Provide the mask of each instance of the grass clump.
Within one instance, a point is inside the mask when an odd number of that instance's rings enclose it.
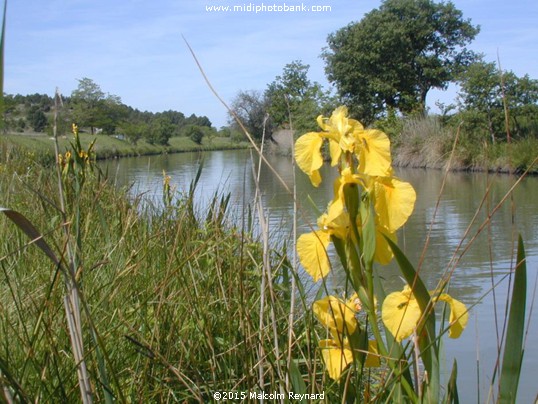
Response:
[[[393,161],[396,166],[419,168],[449,168],[456,171],[461,170],[504,172],[513,172],[520,173],[528,170],[529,173],[538,173],[538,168],[535,163],[538,155],[538,140],[532,137],[514,139],[510,142],[499,140],[493,143],[487,138],[475,136],[462,129],[461,134],[459,127],[443,124],[441,117],[433,115],[424,117],[411,117],[396,119],[397,124],[392,121],[390,128],[394,130],[390,133],[394,151]],[[382,128],[385,121],[375,126]]]
[[[393,137],[395,151],[393,160],[395,165],[405,167],[428,168],[442,168],[448,160],[454,139],[453,131],[443,126],[436,116],[422,118],[411,118],[405,119],[402,123],[402,128],[399,136]]]
[[[194,182],[189,193],[178,195],[164,178],[164,208],[151,205],[140,198],[130,199],[126,190],[117,190],[97,172],[87,175],[81,193],[71,193],[78,210],[77,217],[63,214],[55,174],[37,163],[27,166],[3,159],[0,166],[0,204],[22,213],[41,232],[63,262],[69,260],[66,251],[72,237],[77,233],[75,278],[82,306],[82,336],[93,401],[208,402],[215,391],[278,390],[283,380],[283,360],[275,355],[274,343],[287,345],[290,289],[282,280],[291,277],[289,264],[283,253],[271,252],[272,288],[260,289],[262,275],[262,249],[252,235],[252,229],[233,226],[227,220],[228,197],[216,195],[205,214],[199,214],[193,202]],[[0,221],[0,378],[8,395],[19,401],[76,402],[80,400],[75,362],[71,353],[69,333],[62,307],[65,290],[61,281],[61,271],[2,214]],[[262,294],[269,303],[259,309]],[[304,328],[300,326],[295,330],[304,336]],[[275,343],[273,326],[280,337]]]

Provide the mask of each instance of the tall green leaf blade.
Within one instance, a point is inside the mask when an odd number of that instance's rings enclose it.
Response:
[[[303,394],[307,392],[307,388],[299,369],[295,360],[290,360],[290,367],[289,371],[291,384],[293,388],[293,391],[298,393]]]
[[[447,396],[445,402],[448,403],[459,404],[459,398],[457,386],[457,362],[454,358],[453,366],[450,378],[448,383],[447,390]]]
[[[406,281],[411,288],[416,299],[422,311],[425,312],[431,304],[431,297],[426,286],[425,285],[410,262],[405,255],[393,241],[389,237],[384,236],[388,243],[395,257],[399,267]]]
[[[526,259],[523,241],[520,234],[518,241],[517,262],[509,313],[507,332],[500,378],[499,395],[499,402],[504,403],[516,403],[517,391],[524,351],[523,345],[525,326],[526,297],[527,293],[526,264]]]
[[[384,236],[392,250],[401,271],[406,281],[411,288],[424,317],[423,321],[424,327],[424,331],[421,335],[419,340],[420,352],[421,357],[428,375],[428,380],[425,385],[423,397],[423,402],[439,402],[440,384],[439,353],[435,330],[435,313],[433,309],[433,302],[427,288],[406,256],[392,240]]]
[[[25,216],[18,212],[10,209],[0,207],[0,212],[4,213],[7,217],[23,231],[32,241],[35,244],[50,258],[55,265],[60,266],[61,264],[60,260],[56,256],[53,250],[43,238],[39,231],[33,225]]]

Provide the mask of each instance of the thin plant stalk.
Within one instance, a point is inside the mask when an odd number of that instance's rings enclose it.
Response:
[[[286,380],[285,381],[287,391],[291,391],[290,382],[290,373],[292,357],[292,351],[294,334],[293,330],[294,326],[295,300],[295,296],[297,285],[296,281],[297,275],[297,255],[296,251],[297,229],[297,191],[295,169],[294,148],[294,143],[293,126],[290,106],[288,98],[286,96],[285,99],[288,110],[291,144],[291,154],[293,190],[293,210],[292,237],[293,243],[291,267],[293,275],[291,279],[290,307],[288,321],[288,341],[287,366]]]
[[[266,291],[268,291],[271,304],[269,307],[271,319],[271,326],[273,334],[275,355],[278,361],[280,357],[280,352],[278,340],[278,329],[274,309],[275,302],[274,299],[274,291],[272,285],[272,275],[269,252],[269,232],[268,223],[266,219],[261,196],[261,190],[259,185],[260,181],[262,160],[260,158],[257,172],[255,176],[255,187],[256,185],[255,199],[260,225],[263,249],[263,267],[261,289],[259,330],[260,334],[260,340],[262,340],[262,331],[264,327],[264,318],[263,314],[265,310],[266,298]],[[260,383],[263,383],[263,344],[260,344],[259,363],[259,371]],[[265,143],[265,130],[268,117],[267,115],[264,120],[262,139],[262,144],[260,150],[262,154]],[[280,372],[280,367],[276,367],[279,374]],[[279,375],[281,380],[283,375]]]
[[[64,272],[64,280],[66,288],[66,294],[64,297],[64,305],[73,353],[77,368],[77,372],[82,401],[85,404],[89,404],[93,402],[90,380],[84,356],[80,304],[79,294],[76,279],[76,254],[72,250],[71,233],[68,226],[64,226],[64,230],[68,241],[66,245],[69,264]],[[53,128],[53,132],[56,155],[56,161],[58,163],[59,151],[57,132],[58,111],[61,103],[61,98],[57,89],[55,95],[55,106]],[[58,184],[61,212],[66,223],[66,212],[64,199],[65,195],[63,187],[59,164],[57,163]]]

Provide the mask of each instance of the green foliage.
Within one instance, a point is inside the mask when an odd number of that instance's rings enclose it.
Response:
[[[127,121],[122,124],[120,129],[122,133],[131,144],[137,145],[138,141],[143,138],[145,134],[149,132],[149,125],[143,122],[138,123],[132,122]]]
[[[388,108],[386,115],[375,121],[372,126],[377,129],[381,130],[387,134],[391,140],[397,140],[401,134],[403,129],[404,124],[404,120],[397,116],[396,111],[392,108]]]
[[[321,85],[316,82],[312,83],[308,78],[309,65],[305,65],[300,61],[293,61],[285,66],[281,76],[277,76],[275,80],[269,84],[265,92],[265,97],[268,101],[268,112],[275,126],[286,128],[290,126],[290,117],[292,121],[293,129],[300,133],[311,131],[317,128],[315,119],[319,115],[320,111],[325,112],[324,107],[327,102],[328,97],[323,91]]]
[[[457,73],[473,59],[474,55],[464,47],[478,34],[478,28],[471,25],[470,20],[464,20],[461,11],[457,10],[452,3],[435,3],[430,0],[385,0],[380,7],[370,12],[359,23],[352,23],[330,35],[328,39],[328,46],[322,55],[326,62],[326,71],[329,80],[337,85],[339,94],[349,106],[353,114],[368,124],[372,122],[388,108],[393,108],[405,113],[424,110],[427,92],[432,88],[444,89]]]
[[[85,78],[78,80],[80,85],[72,92],[70,105],[73,119],[80,127],[89,127],[92,135],[95,131],[95,128],[101,128],[105,133],[109,134],[114,133],[116,127],[124,111],[121,107],[121,100],[118,96],[112,95],[106,95],[101,89],[99,85],[89,78]]]
[[[230,127],[226,126],[224,126],[220,128],[218,132],[217,131],[218,136],[223,137],[229,138],[232,136],[232,132]]]
[[[176,128],[166,117],[161,116],[154,119],[151,123],[145,137],[148,143],[152,144],[163,145],[167,145],[169,140]]]
[[[257,140],[261,140],[264,134],[269,139],[272,133],[273,126],[268,113],[268,108],[269,104],[268,100],[261,92],[252,90],[253,91],[240,91],[234,98],[231,103],[231,109],[241,123],[253,138]],[[236,120],[234,116],[229,115],[229,123],[233,130],[238,132],[242,132],[242,128]]]
[[[264,373],[261,381],[267,390],[279,391],[281,372],[286,372],[284,361],[275,353],[273,335],[258,324],[275,324],[279,337],[288,335],[288,305],[281,299],[290,288],[272,281],[265,308],[260,312],[261,247],[248,228],[239,229],[228,225],[228,197],[216,195],[203,213],[193,201],[195,186],[185,195],[171,187],[169,204],[158,208],[128,195],[127,190],[116,190],[105,180],[91,176],[76,201],[79,211],[80,246],[76,280],[81,291],[82,319],[86,362],[92,382],[93,402],[104,402],[107,398],[122,402],[136,401],[151,402],[211,402],[214,391],[259,391],[259,379],[255,371],[259,363],[259,349],[263,350]],[[29,245],[29,239],[1,214],[0,221],[1,256],[0,261],[0,369],[3,391],[17,402],[29,401],[36,396],[47,402],[80,402],[80,396],[63,306],[63,288],[58,283],[56,268],[39,248],[42,238]],[[56,181],[51,173],[34,165],[29,176],[21,181],[33,183],[32,188],[21,186],[19,176],[0,175],[0,207],[9,201],[11,211],[22,212],[34,228],[42,231],[50,251],[62,260],[67,237],[63,232],[64,223],[57,205]],[[275,279],[281,279],[289,264],[282,253],[275,253],[271,266]],[[300,358],[310,335],[300,324],[294,329],[301,337],[291,348],[295,357]],[[301,387],[301,376],[295,370],[294,386]],[[304,374],[305,361],[298,359],[296,367]],[[285,353],[287,337],[278,341]],[[35,195],[48,195],[41,200]],[[1,166],[10,171],[12,166]]]
[[[32,128],[35,132],[43,132],[48,123],[47,117],[43,111],[36,106],[32,106],[28,112],[27,116],[27,120]]]
[[[44,132],[48,124],[48,119],[50,112],[52,100],[49,96],[36,94],[26,96],[16,95],[4,95],[3,102],[3,113],[2,126],[5,132],[13,131],[18,132],[23,132],[27,129],[31,129],[36,132]]]
[[[500,72],[495,63],[490,63],[480,60],[472,64],[458,76],[458,82],[461,88],[458,101],[461,112],[455,116],[453,120],[464,121],[463,129],[467,134],[481,140],[488,139],[493,143],[511,136],[522,138],[538,135],[538,80],[531,79],[528,75],[519,78],[512,72]],[[509,112],[507,122],[505,114],[505,102]]]
[[[204,136],[204,132],[202,128],[202,127],[195,125],[190,125],[186,131],[188,137],[194,142],[198,144],[201,144]]]

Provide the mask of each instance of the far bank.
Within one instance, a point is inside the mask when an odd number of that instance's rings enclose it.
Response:
[[[110,136],[101,134],[93,135],[86,133],[80,133],[81,142],[86,147],[95,140],[94,149],[98,160],[104,159],[173,153],[200,151],[244,149],[249,147],[248,143],[243,141],[238,142],[226,137],[204,137],[199,145],[188,137],[170,137],[168,145],[151,144],[141,139],[135,145],[119,137]],[[38,161],[54,161],[54,138],[44,134],[9,134],[0,136],[0,144],[4,143],[6,148],[22,148],[33,154]],[[73,141],[73,135],[58,136],[59,145],[61,154],[69,148],[69,142]]]

